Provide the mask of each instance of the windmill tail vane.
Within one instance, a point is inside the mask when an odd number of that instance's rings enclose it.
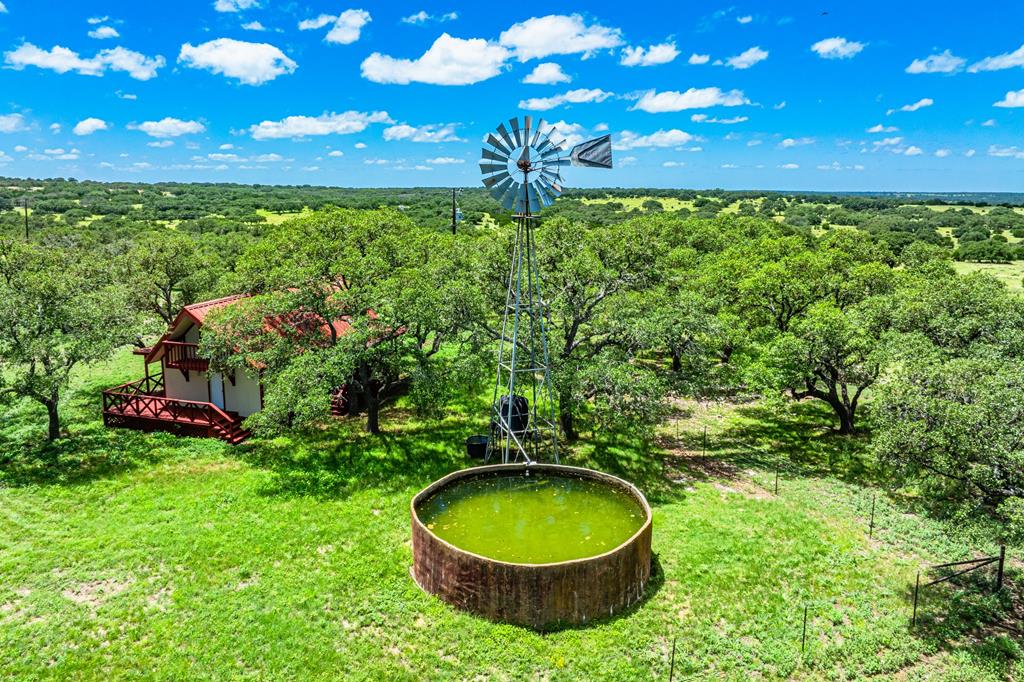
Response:
[[[533,232],[535,213],[553,204],[563,191],[561,168],[568,166],[612,169],[612,136],[607,135],[577,144],[566,152],[564,138],[560,140],[556,128],[526,115],[522,121],[516,116],[488,135],[479,161],[483,184],[498,202],[516,218],[516,229],[500,337],[486,461],[499,457],[502,463],[531,462],[543,459],[559,461],[556,407],[552,389],[547,324]]]

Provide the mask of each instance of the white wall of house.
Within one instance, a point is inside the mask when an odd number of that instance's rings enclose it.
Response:
[[[199,328],[193,324],[188,328],[181,341],[187,343],[199,343]]]
[[[237,412],[240,416],[245,417],[261,409],[260,396],[260,385],[257,379],[246,372],[238,371],[235,374],[235,382],[234,386],[226,377],[224,383],[225,403],[227,411]]]
[[[164,384],[167,397],[176,399],[206,402],[210,401],[208,378],[206,372],[190,371],[187,382],[183,372],[176,369],[164,368]]]

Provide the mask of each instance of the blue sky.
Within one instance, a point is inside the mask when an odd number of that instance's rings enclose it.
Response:
[[[264,0],[191,0],[144,2],[3,0],[0,15],[0,92],[0,175],[136,181],[219,181],[357,186],[477,185],[479,141],[503,119],[528,113],[552,122],[574,142],[611,131],[616,147],[615,170],[571,169],[568,185],[748,188],[871,191],[1024,191],[1024,3],[905,2],[663,3],[590,2],[585,5],[493,3],[353,3]]]

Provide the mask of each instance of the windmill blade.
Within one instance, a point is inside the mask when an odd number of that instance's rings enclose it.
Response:
[[[545,124],[544,119],[539,119],[536,126],[533,138],[530,145],[536,148],[540,139],[542,135],[542,130]]]
[[[508,188],[514,181],[511,177],[506,178],[490,189],[490,193],[492,197],[500,202]]]
[[[493,134],[489,134],[487,139],[487,143],[490,144],[495,148],[503,152],[507,155],[511,155],[512,149],[507,147],[499,140]]]
[[[531,136],[532,116],[524,116],[524,125],[522,137],[522,142],[524,146],[529,145]]]
[[[508,153],[511,154],[512,152],[518,145],[514,143],[507,129],[503,123],[498,125],[497,130],[501,136],[508,148]]]
[[[612,147],[610,134],[601,137],[586,141],[575,146],[570,153],[571,165],[577,166],[609,169],[613,167],[612,162]]]
[[[489,188],[504,180],[510,177],[507,171],[483,178],[483,184]]]
[[[509,156],[483,148],[481,151],[482,158],[486,159],[500,162],[507,163],[509,159]]]
[[[479,166],[483,174],[492,173],[503,172],[507,172],[507,164],[502,164],[488,163],[480,162]]]
[[[502,195],[500,201],[505,208],[510,208],[515,197],[518,193],[521,185],[518,181],[513,178],[510,184]]]
[[[541,181],[534,181],[533,186],[534,192],[538,197],[544,207],[551,206],[554,202],[554,197],[549,194],[543,182]]]
[[[522,145],[520,133],[520,128],[519,121],[518,117],[514,117],[508,120],[512,128],[513,134],[515,138],[517,147]]]

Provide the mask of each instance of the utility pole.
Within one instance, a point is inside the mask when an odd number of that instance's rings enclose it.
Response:
[[[28,205],[27,197],[23,198],[24,218],[24,226],[25,240],[28,241],[29,239],[29,226],[28,209]]]
[[[456,203],[456,191],[453,187],[452,192],[451,208],[452,212],[451,224],[452,234],[455,235],[457,222],[456,221],[457,212]]]

